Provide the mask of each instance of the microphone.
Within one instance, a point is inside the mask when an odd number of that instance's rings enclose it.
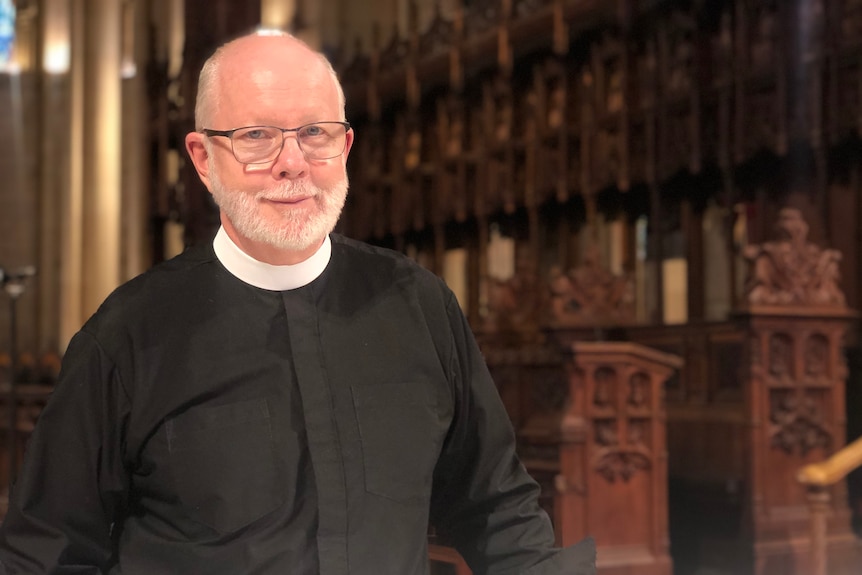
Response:
[[[37,273],[36,267],[32,265],[28,265],[10,271],[0,266],[0,284],[11,297],[16,298],[24,293],[24,283],[27,279],[36,275]]]
[[[36,267],[32,265],[28,265],[12,270],[8,270],[0,266],[0,283],[7,283],[13,281],[20,281],[36,275],[37,273]]]
[[[37,273],[36,267],[32,265],[28,265],[17,269],[13,274],[9,274],[14,278],[23,279],[30,277],[34,277]]]

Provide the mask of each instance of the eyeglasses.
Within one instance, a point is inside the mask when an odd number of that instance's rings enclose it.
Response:
[[[324,160],[338,157],[344,153],[346,146],[346,134],[350,127],[349,122],[318,122],[294,128],[282,128],[271,126],[248,126],[224,131],[220,130],[202,129],[202,133],[209,137],[219,136],[226,137],[230,140],[233,154],[238,162],[245,164],[257,164],[270,162],[280,155],[283,148],[286,132],[295,132],[297,143],[305,158],[311,160]]]

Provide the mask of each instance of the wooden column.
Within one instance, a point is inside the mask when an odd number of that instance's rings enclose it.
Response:
[[[796,480],[797,470],[808,464],[824,460],[843,447],[846,441],[846,404],[845,383],[848,373],[844,352],[845,338],[857,315],[849,309],[839,283],[838,264],[843,256],[834,249],[822,249],[808,241],[808,226],[800,210],[785,207],[779,211],[777,230],[780,239],[746,247],[744,255],[752,264],[746,294],[746,307],[737,315],[747,338],[741,372],[745,402],[745,414],[748,433],[744,532],[751,533],[742,552],[753,555],[753,575],[810,573],[812,569],[810,518],[805,493]],[[846,486],[843,482],[832,487],[826,532],[831,574],[858,573],[860,543],[851,529]]]
[[[750,485],[746,516],[752,537],[755,575],[773,575],[811,572],[810,521],[805,492],[796,481],[796,471],[805,465],[826,459],[846,444],[845,382],[847,375],[842,343],[855,315],[847,310],[824,307],[795,308],[755,306],[742,316],[749,337],[743,373],[748,431],[747,479]],[[858,539],[852,531],[845,482],[840,482],[832,487],[827,518],[826,533],[831,573],[852,573],[851,566],[858,566],[860,548]]]

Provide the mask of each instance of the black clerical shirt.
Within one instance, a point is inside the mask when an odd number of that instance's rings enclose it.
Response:
[[[332,257],[321,275],[306,285],[282,292],[248,285],[227,271],[210,246],[196,248],[155,268],[116,290],[69,344],[58,385],[35,430],[0,535],[0,558],[9,573],[106,573],[132,575],[176,574],[408,575],[428,573],[426,535],[429,522],[457,546],[477,574],[593,574],[593,550],[590,542],[562,551],[552,549],[553,531],[536,501],[537,487],[518,462],[508,419],[457,301],[441,280],[401,255],[332,235]]]

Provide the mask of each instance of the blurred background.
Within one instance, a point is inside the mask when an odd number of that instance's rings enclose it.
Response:
[[[407,254],[448,280],[478,336],[519,436],[522,456],[543,486],[544,501],[563,542],[592,532],[600,543],[600,570],[607,574],[686,573],[816,573],[824,552],[834,573],[862,572],[856,524],[862,507],[857,452],[843,452],[853,463],[829,483],[824,523],[818,523],[797,470],[833,455],[862,434],[862,370],[856,314],[862,300],[862,139],[862,0],[0,0],[0,281],[0,363],[11,415],[3,473],[14,469],[70,338],[117,285],[194,244],[211,240],[218,226],[218,212],[188,162],[183,141],[193,123],[196,78],[202,63],[220,43],[257,28],[287,29],[330,56],[343,82],[356,141],[348,163],[352,189],[338,232]],[[606,346],[575,351],[578,341]],[[436,570],[457,569],[442,559]]]

